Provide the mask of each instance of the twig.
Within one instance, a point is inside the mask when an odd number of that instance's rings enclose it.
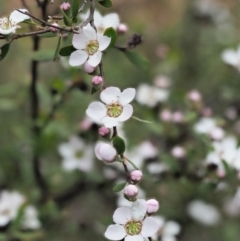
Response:
[[[79,9],[78,12],[82,13],[87,3],[87,0],[84,0],[83,4],[82,5]]]
[[[99,66],[100,76],[101,76],[103,80],[103,84],[102,89],[105,89],[106,87],[106,85],[104,75],[103,64],[102,59],[100,63],[99,62]]]

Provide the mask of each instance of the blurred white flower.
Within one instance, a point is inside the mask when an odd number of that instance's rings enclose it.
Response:
[[[138,86],[137,92],[136,99],[140,104],[149,106],[150,107],[154,107],[157,103],[161,102],[165,102],[168,98],[169,94],[169,90],[165,89],[162,89],[155,86],[151,86],[147,84],[142,84]]]
[[[16,29],[21,27],[17,24],[24,21],[30,18],[30,17],[24,14],[23,14],[16,10],[14,10],[10,15],[9,17],[0,18],[0,34],[7,35],[13,33],[15,33]],[[18,9],[23,12],[29,12],[25,9]]]
[[[231,216],[235,217],[239,216],[240,212],[240,187],[238,187],[237,191],[233,198],[227,200],[224,206],[224,209],[227,214]]]
[[[169,170],[169,167],[164,163],[154,162],[152,163],[153,162],[147,164],[147,169],[149,173],[154,174],[160,174],[165,172]]]
[[[24,213],[22,224],[22,227],[25,229],[29,229],[33,230],[38,229],[41,227],[41,224],[39,220],[38,219],[38,213],[35,207],[30,205],[25,208]]]
[[[160,216],[155,216],[156,221],[157,221],[160,228],[159,227],[159,232],[154,235],[153,234],[153,239],[156,240],[158,240],[160,237],[162,241],[177,241],[177,240],[176,236],[180,233],[181,229],[181,227],[177,222],[173,221],[166,221],[164,217]]]
[[[114,28],[116,30],[120,23],[119,17],[117,13],[113,13],[107,14],[104,16],[102,16],[96,9],[94,12],[94,23],[97,29],[97,32],[101,34],[103,34],[106,29],[110,27]],[[90,12],[88,10],[86,13],[82,14],[79,15],[81,20],[85,21],[88,17]]]
[[[228,49],[224,51],[223,52],[221,56],[223,61],[228,64],[234,67],[240,71],[240,44],[237,49],[238,50]]]
[[[234,168],[239,171],[240,169],[240,149],[238,145],[237,139],[233,136],[229,136],[224,138],[221,142],[216,142],[218,141],[213,142],[213,146],[214,150],[207,155],[206,160],[207,164],[212,163],[218,166],[218,168],[224,170],[224,167],[222,162],[223,160],[230,166]]]
[[[73,171],[71,170],[77,169],[81,170],[85,172],[91,171],[93,168],[93,150],[94,150],[93,146],[85,144],[83,140],[76,136],[72,136],[69,141],[70,142],[64,143],[59,145],[58,150],[60,154],[63,158],[63,162],[62,164],[64,169],[68,171]]]
[[[195,200],[191,202],[190,202],[187,208],[187,211],[189,215],[190,216],[195,220],[202,224],[206,225],[207,226],[213,226],[219,223],[220,219],[221,219],[220,214],[216,207],[210,204],[205,203],[204,201],[199,200]]]

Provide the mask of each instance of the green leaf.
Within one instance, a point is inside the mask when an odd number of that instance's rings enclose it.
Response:
[[[42,50],[35,52],[33,52],[31,57],[32,57],[33,60],[40,61],[48,61],[52,60],[52,59],[54,55],[54,50],[50,49],[52,50],[50,50],[44,49],[46,50]]]
[[[10,48],[10,43],[8,43],[4,45],[0,48],[1,49],[0,60],[1,61],[5,58]]]
[[[77,17],[80,4],[80,1],[78,0],[74,0],[72,6],[72,19],[75,24],[77,21]]]
[[[70,56],[72,52],[74,52],[76,49],[71,45],[67,46],[66,46],[60,49],[59,54],[60,55],[66,57],[66,56]]]
[[[131,161],[125,157],[126,160],[132,165],[134,169],[139,170],[139,168]]]
[[[132,116],[132,118],[140,122],[147,123],[147,124],[151,124],[154,122],[152,122],[138,118],[139,117]]]
[[[68,13],[70,13],[68,11],[64,11],[60,8],[61,11],[63,15],[64,19],[63,19],[66,26],[70,26],[71,28],[72,24],[72,20],[70,18]]]
[[[147,59],[143,56],[136,52],[131,51],[127,50],[123,51],[123,52],[125,55],[129,60],[131,62],[137,67],[143,70],[144,71],[146,71],[149,67],[149,63]]]
[[[118,192],[122,190],[124,190],[122,189],[126,186],[126,182],[124,182],[116,184],[113,188],[113,192]]]
[[[49,38],[56,37],[58,34],[57,33],[49,32],[48,33],[40,34],[39,33],[39,37],[44,38]]]
[[[114,28],[111,27],[107,28],[104,32],[104,36],[107,36],[111,38],[111,43],[110,41],[109,47],[114,45],[117,39],[117,34]]]
[[[120,137],[119,136],[115,136],[113,140],[113,145],[119,155],[122,155],[124,153],[125,149],[125,144],[124,140]]]
[[[105,7],[108,8],[112,7],[112,4],[111,0],[98,0],[99,4],[100,4]]]
[[[58,43],[55,51],[53,60],[55,61],[57,58],[59,54],[59,52],[61,45],[62,41],[62,37],[60,36],[58,40]]]
[[[95,87],[92,87],[91,91],[91,95],[92,95],[98,91]]]

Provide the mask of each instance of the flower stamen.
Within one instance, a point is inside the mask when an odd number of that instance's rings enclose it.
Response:
[[[134,235],[138,235],[141,232],[142,228],[142,222],[133,220],[132,220],[128,222],[127,222],[124,227],[125,227],[125,229],[127,233],[128,234],[132,236]]]
[[[123,106],[122,106],[118,103],[113,103],[107,106],[107,112],[108,116],[116,118],[116,117],[120,116],[123,110]]]
[[[89,55],[93,55],[98,51],[99,47],[99,42],[96,40],[92,40],[87,43],[89,44],[87,44],[85,49],[86,51]]]

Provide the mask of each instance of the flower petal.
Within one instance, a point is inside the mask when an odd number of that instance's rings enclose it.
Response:
[[[86,26],[82,28],[83,33],[85,36],[87,40],[95,40],[97,39],[97,35],[96,32],[93,27],[89,24],[86,25]]]
[[[106,36],[100,35],[98,35],[99,49],[101,51],[105,50],[109,45],[111,41],[111,38]]]
[[[69,60],[69,64],[72,66],[78,66],[84,64],[84,63],[87,59],[88,58],[88,54],[85,51],[81,50],[77,50],[73,52],[70,56]]]
[[[77,49],[81,49],[81,50],[85,49],[86,46],[88,41],[84,34],[83,33],[83,32],[78,33],[80,34],[74,34],[73,37],[72,42],[73,46]]]
[[[142,221],[145,215],[146,215],[147,205],[145,200],[143,199],[137,199],[133,204],[132,209],[133,219],[136,220]]]
[[[111,104],[117,102],[121,94],[121,92],[119,88],[115,87],[109,87],[107,88],[101,92],[100,97],[100,98],[103,102],[107,104]]]
[[[133,107],[129,104],[123,107],[123,111],[120,116],[116,118],[116,120],[121,122],[124,121],[125,121],[131,117],[133,113]]]
[[[120,104],[124,105],[123,106],[131,102],[134,98],[136,94],[136,90],[133,88],[128,88],[124,90],[121,94],[119,100]]]
[[[110,225],[107,229],[104,235],[107,238],[111,240],[119,240],[123,239],[126,235],[126,232],[123,226],[118,224],[114,224],[116,225]]]
[[[234,66],[238,64],[239,60],[237,55],[235,51],[233,50],[225,50],[222,54],[222,58],[225,63],[226,61],[226,63]]]
[[[30,19],[30,17],[24,14],[19,12],[20,11],[15,10],[10,14],[9,19],[16,24],[24,21],[28,19]],[[29,12],[25,9],[18,9],[23,12]]]
[[[113,27],[116,31],[116,29],[118,26],[120,22],[118,14],[114,13],[109,13],[111,14],[108,14],[104,16],[102,22],[103,20],[103,25],[105,29],[111,27]]]
[[[139,234],[140,235],[134,235],[132,236],[128,235],[125,239],[125,241],[144,241],[144,240],[143,236]]]
[[[103,103],[99,102],[94,102],[92,103],[91,103],[86,111],[86,113],[90,118],[98,120],[102,119],[106,114],[106,107]]]
[[[124,224],[132,219],[132,213],[131,208],[127,207],[120,207],[119,209],[118,207],[114,213],[113,217],[113,221],[117,224]]]
[[[1,29],[0,27],[0,34],[5,35],[12,34],[10,33],[15,33],[16,29],[20,27],[17,25],[9,29]]]
[[[159,229],[159,225],[157,221],[152,217],[147,217],[143,222],[142,230],[141,233],[143,236],[144,237],[150,237],[155,234],[158,230]]]
[[[119,122],[118,122],[117,118],[109,117],[107,116],[105,117],[101,120],[104,126],[108,128],[111,128],[118,125]]]
[[[102,57],[102,52],[98,51],[93,55],[90,55],[88,61],[89,65],[94,66],[92,67],[96,67],[100,62]]]

